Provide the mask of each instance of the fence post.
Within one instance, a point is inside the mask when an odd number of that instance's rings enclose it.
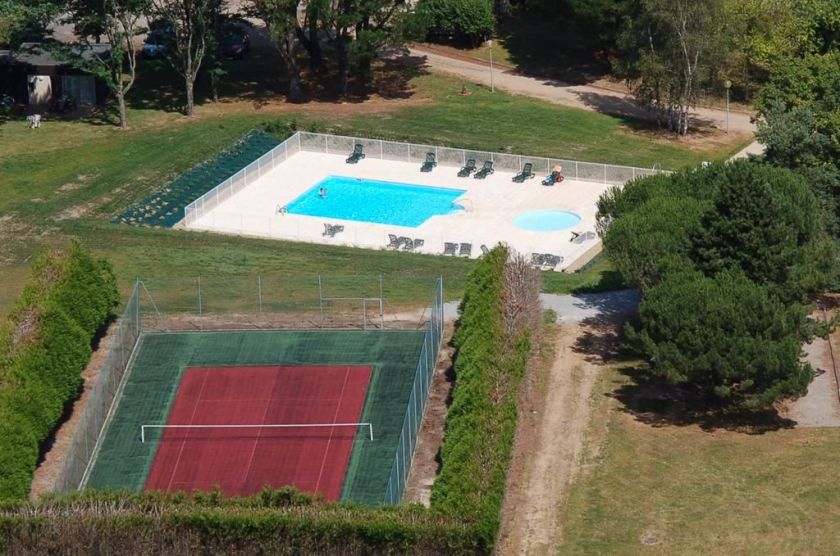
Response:
[[[366,298],[362,298],[363,306],[363,330],[367,330],[366,307],[366,303],[367,299]]]
[[[380,272],[379,279],[380,292],[379,301],[380,325],[380,330],[384,330],[384,319],[383,296],[383,277]]]
[[[577,181],[578,177],[578,163],[579,162],[575,161],[575,178]]]
[[[197,284],[198,284],[197,288],[198,292],[198,313],[200,317],[202,314],[202,309],[201,288],[201,283],[200,274],[197,279]]]
[[[318,284],[319,300],[320,322],[320,327],[323,328],[324,326],[324,313],[323,302],[322,285],[321,276],[319,273],[318,278]]]
[[[608,165],[604,164],[604,184],[608,183],[607,182],[607,166]]]
[[[257,279],[258,285],[258,304],[259,312],[261,315],[262,311],[262,302],[261,281],[261,275],[258,275]]]

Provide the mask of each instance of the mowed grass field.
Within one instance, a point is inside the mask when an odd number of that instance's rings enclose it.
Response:
[[[758,435],[719,429],[707,431],[696,425],[649,425],[627,411],[621,402],[613,399],[614,392],[627,385],[629,380],[615,369],[605,369],[601,391],[595,393],[596,415],[588,440],[589,456],[565,506],[558,515],[564,536],[558,554],[692,554],[819,555],[836,554],[840,545],[840,482],[837,478],[837,447],[840,442],[840,428],[800,428],[773,430]]]
[[[249,130],[270,124],[277,128],[293,121],[300,127],[484,149],[557,156],[614,163],[675,168],[714,158],[724,158],[742,146],[738,143],[710,151],[641,134],[619,119],[474,87],[472,96],[460,97],[460,80],[421,73],[409,81],[409,97],[391,100],[376,97],[364,102],[344,104],[317,102],[290,106],[281,101],[256,104],[232,98],[199,106],[192,120],[172,111],[138,108],[129,110],[130,130],[123,132],[97,118],[60,121],[47,119],[39,130],[30,130],[22,120],[11,120],[0,128],[0,313],[5,311],[18,293],[34,252],[43,244],[60,244],[73,237],[112,261],[124,289],[138,276],[220,275],[276,272],[296,275],[374,273],[406,273],[416,276],[444,276],[448,298],[459,298],[464,278],[472,265],[466,260],[258,240],[165,230],[139,229],[109,222],[132,203],[160,188],[175,176],[226,147]],[[553,275],[546,280],[548,291],[562,292],[611,286],[616,280],[607,262],[601,261],[577,276]]]

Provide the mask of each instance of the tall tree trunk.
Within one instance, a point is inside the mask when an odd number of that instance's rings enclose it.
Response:
[[[288,101],[294,103],[303,102],[303,97],[302,84],[300,76],[300,71],[297,60],[298,45],[296,29],[289,29],[284,32],[282,40],[278,41],[276,45],[278,51],[284,63],[289,83]]]
[[[317,14],[313,14],[309,21],[308,38],[308,44],[309,62],[310,68],[314,71],[319,70],[323,64],[323,60],[319,37],[318,34],[319,29],[318,24]]]
[[[122,89],[116,92],[118,104],[120,127],[123,130],[127,129],[126,105],[125,102],[125,93]]]
[[[194,79],[192,75],[188,73],[185,78],[186,98],[186,107],[185,112],[186,116],[190,117],[193,115],[194,103]]]
[[[337,44],[338,70],[338,91],[340,96],[346,96],[348,88],[349,57],[346,42],[346,38],[342,32],[338,38]]]

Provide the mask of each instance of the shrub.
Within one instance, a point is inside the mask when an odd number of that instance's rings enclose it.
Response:
[[[90,358],[92,338],[109,318],[118,298],[114,277],[110,267],[105,261],[94,259],[75,243],[65,250],[52,250],[41,253],[33,264],[31,277],[0,331],[0,500],[21,499],[28,496],[31,481],[37,462],[40,446],[48,437],[61,417],[65,406],[76,394],[81,384],[81,373]]]

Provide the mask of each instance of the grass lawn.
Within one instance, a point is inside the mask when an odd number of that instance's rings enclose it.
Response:
[[[840,484],[836,476],[837,447],[840,442],[840,428],[785,429],[757,434],[719,430],[707,432],[694,425],[650,426],[624,411],[621,403],[596,401],[598,407],[589,446],[594,454],[571,492],[571,498],[559,514],[564,540],[557,552],[565,554],[836,554],[840,541]],[[615,370],[606,369],[600,399],[629,383],[627,378]]]
[[[76,238],[112,260],[123,286],[137,276],[256,274],[266,272],[301,274],[394,273],[445,277],[448,298],[457,297],[471,262],[453,259],[216,236],[161,230],[143,230],[108,223],[113,217],[135,201],[158,189],[179,173],[208,158],[252,128],[295,120],[300,127],[484,149],[644,166],[675,168],[714,158],[724,158],[741,146],[737,143],[712,151],[666,141],[632,129],[633,122],[474,87],[472,96],[461,98],[459,80],[421,73],[411,79],[409,98],[390,100],[377,97],[367,102],[343,104],[319,102],[293,106],[281,102],[251,103],[231,98],[198,106],[195,118],[187,119],[175,112],[145,108],[142,103],[129,111],[130,129],[124,133],[96,118],[88,120],[47,120],[40,130],[29,130],[23,121],[10,121],[0,127],[0,310],[5,310],[19,291],[26,269],[37,246]],[[553,292],[612,287],[615,275],[604,260],[574,276],[547,275],[546,289]]]

